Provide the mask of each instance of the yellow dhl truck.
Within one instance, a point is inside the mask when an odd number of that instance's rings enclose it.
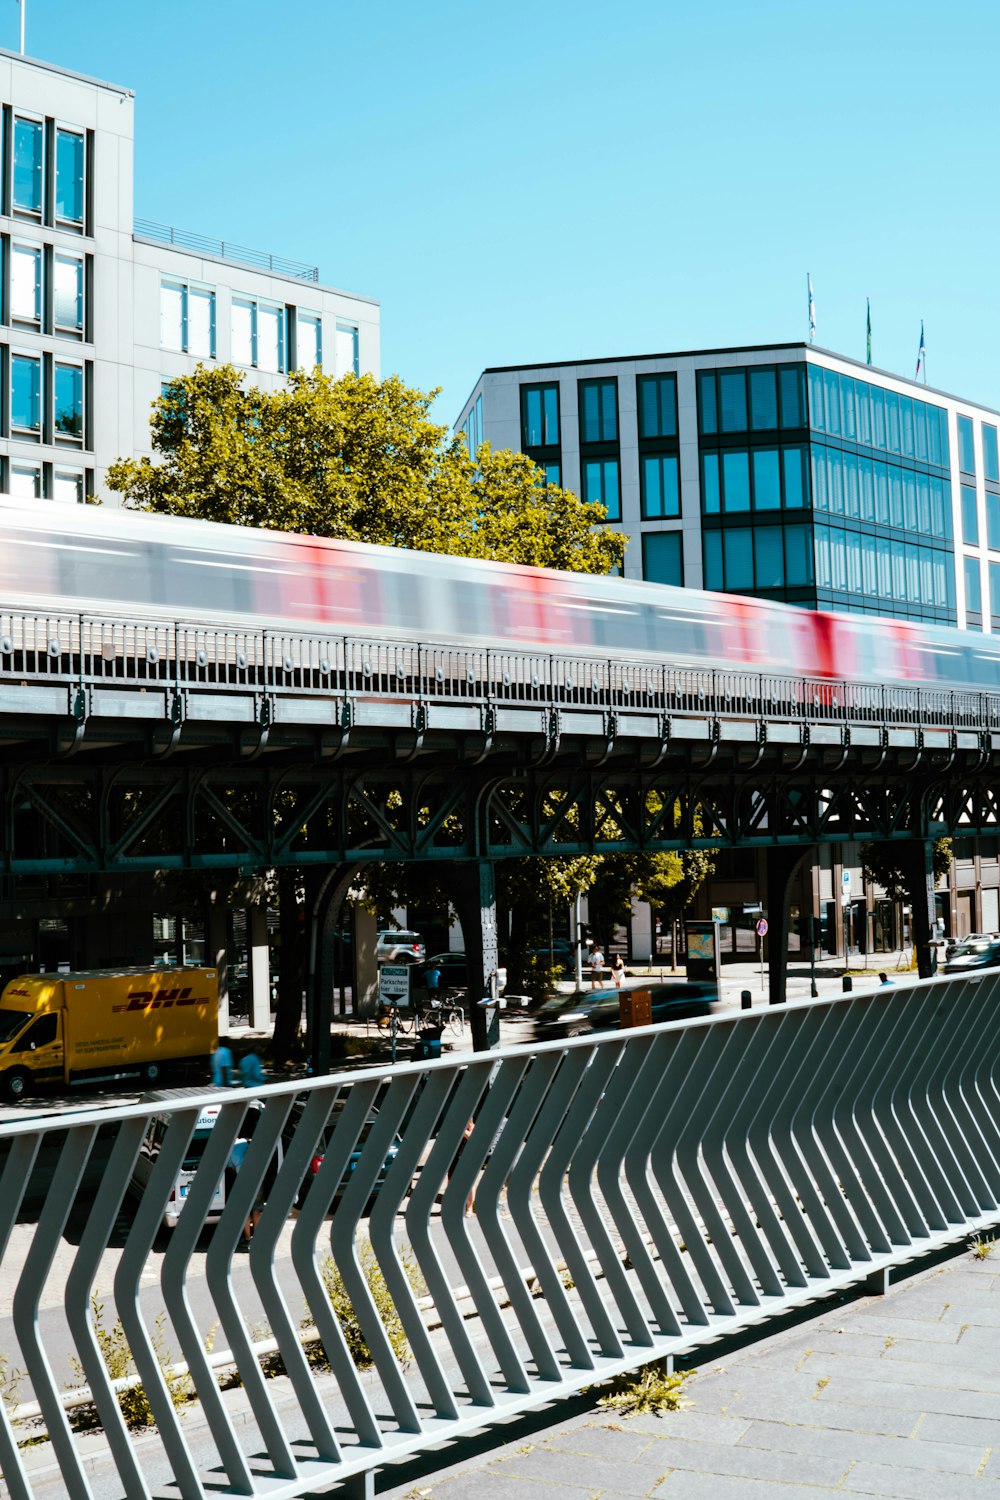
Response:
[[[177,968],[172,969],[122,969],[24,975],[9,982],[0,997],[0,1090],[10,1100],[17,1100],[45,1084],[79,1085],[138,1078],[150,1086],[170,1072],[206,1074],[218,1037],[218,977],[215,969]]]

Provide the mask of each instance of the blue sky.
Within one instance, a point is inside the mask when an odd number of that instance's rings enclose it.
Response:
[[[384,368],[423,388],[444,387],[437,415],[451,422],[483,366],[795,339],[806,335],[805,272],[813,274],[819,344],[864,359],[865,296],[872,302],[874,364],[912,376],[921,318],[925,319],[930,383],[1000,408],[1000,316],[996,297],[1000,202],[997,174],[1000,6],[968,0],[947,7],[924,0],[795,0],[597,3],[585,0],[509,0],[499,5],[358,0],[172,0],[170,7],[137,6],[134,0],[27,0],[27,53],[135,89],[137,99],[136,214],[319,264],[323,281],[380,298]],[[18,4],[0,0],[0,45],[17,48]]]

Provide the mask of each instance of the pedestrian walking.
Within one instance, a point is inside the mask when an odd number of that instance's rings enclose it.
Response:
[[[247,1052],[241,1057],[239,1065],[240,1083],[245,1087],[252,1088],[261,1086],[266,1083],[266,1074],[259,1056],[252,1050]]]
[[[591,972],[591,988],[598,988],[601,982],[605,960],[603,951],[596,939],[590,956]]]
[[[617,952],[612,963],[612,976],[616,989],[620,991],[622,986],[622,982],[625,975],[625,965],[621,954]]]
[[[212,1077],[212,1085],[218,1087],[228,1087],[232,1081],[234,1065],[233,1053],[226,1038],[220,1037],[211,1061]]]

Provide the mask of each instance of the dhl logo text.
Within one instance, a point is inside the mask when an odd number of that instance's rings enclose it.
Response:
[[[169,1008],[175,1006],[203,1005],[209,1003],[207,997],[199,997],[192,994],[191,987],[181,989],[165,990],[156,995],[151,991],[137,991],[128,993],[128,1003],[111,1007],[113,1013],[131,1012]]]

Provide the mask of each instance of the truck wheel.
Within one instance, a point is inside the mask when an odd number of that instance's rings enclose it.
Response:
[[[161,1065],[155,1062],[150,1062],[143,1066],[141,1072],[141,1076],[144,1082],[151,1085],[159,1081],[161,1074]]]
[[[28,1072],[22,1069],[13,1069],[6,1073],[3,1079],[3,1090],[6,1097],[13,1102],[18,1102],[27,1095],[30,1076]]]

